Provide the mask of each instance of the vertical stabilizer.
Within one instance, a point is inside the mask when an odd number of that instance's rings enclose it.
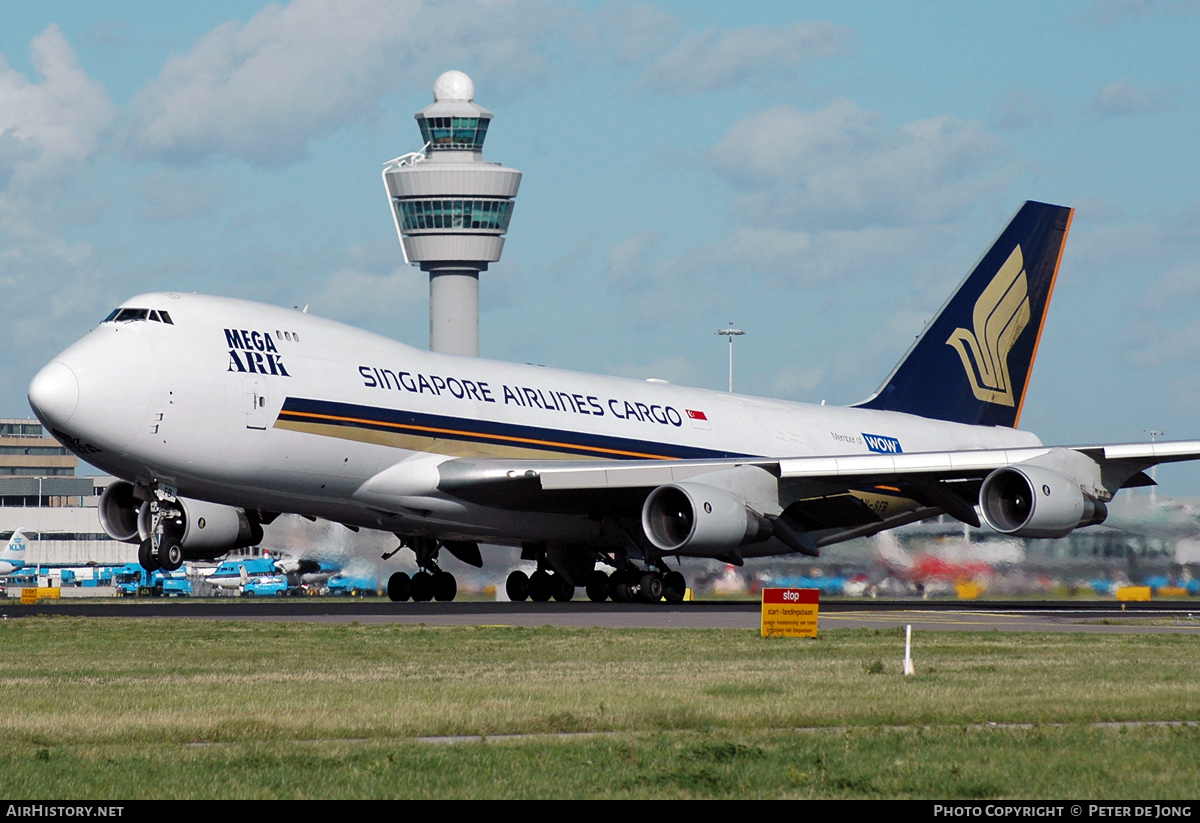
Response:
[[[7,574],[25,566],[27,541],[21,529],[17,529],[9,539],[5,548],[0,554],[0,572]]]
[[[1022,206],[1003,232],[929,324],[879,390],[858,407],[900,412],[966,424],[1017,427],[1073,212],[1070,208],[1029,201]]]

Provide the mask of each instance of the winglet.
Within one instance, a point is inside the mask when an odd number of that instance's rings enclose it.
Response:
[[[1017,426],[1073,214],[1070,208],[1031,201],[1025,203],[930,323],[880,389],[857,407],[909,413],[930,418],[977,425]]]

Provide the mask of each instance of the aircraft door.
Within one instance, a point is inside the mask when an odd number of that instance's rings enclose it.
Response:
[[[267,387],[265,379],[255,375],[246,375],[244,379],[246,424],[246,429],[259,430],[265,430],[269,422]]]

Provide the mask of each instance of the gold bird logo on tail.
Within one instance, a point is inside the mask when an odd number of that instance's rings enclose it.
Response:
[[[1018,245],[977,300],[973,312],[974,333],[958,327],[946,342],[959,353],[976,398],[985,402],[1015,407],[1014,393],[1007,362],[1010,351],[1030,320],[1031,311],[1022,251]]]

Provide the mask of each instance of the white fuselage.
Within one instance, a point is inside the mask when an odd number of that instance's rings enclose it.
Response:
[[[0,554],[0,577],[7,576],[25,567],[25,560],[27,548],[26,539],[19,529],[10,538],[5,548]]]
[[[453,457],[507,457],[622,460],[675,457],[856,455],[900,449],[906,452],[1008,448],[1041,445],[1034,435],[1014,429],[962,425],[891,412],[784,402],[666,384],[426,352],[356,328],[300,312],[228,298],[160,293],[137,296],[122,305],[167,311],[174,322],[106,322],[55,358],[31,384],[31,404],[44,423],[85,460],[128,481],[167,484],[185,496],[263,511],[292,512],[370,528],[496,542],[538,539],[590,539],[597,525],[580,516],[506,511],[469,503],[441,493],[427,481],[430,467]],[[371,478],[406,461],[413,466],[411,487],[399,489],[396,506],[384,507],[359,491]]]

